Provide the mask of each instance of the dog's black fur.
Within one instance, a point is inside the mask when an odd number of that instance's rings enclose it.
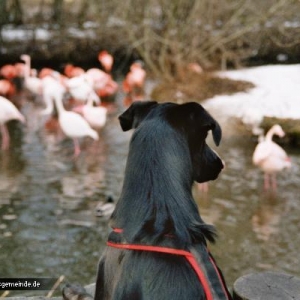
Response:
[[[199,104],[192,102],[180,105],[173,103],[167,103],[159,104],[153,101],[146,102],[135,102],[118,118],[123,131],[135,129],[131,139],[122,192],[111,218],[111,227],[116,228],[122,228],[127,243],[139,243],[144,242],[154,245],[168,236],[172,236],[173,244],[182,249],[188,249],[195,244],[204,243],[208,240],[214,243],[215,237],[215,231],[213,226],[205,224],[199,214],[197,206],[192,195],[192,186],[194,181],[203,182],[216,179],[223,168],[222,159],[204,142],[211,129],[215,144],[219,145],[221,138],[221,128],[215,119]],[[166,254],[137,251],[123,250],[107,247],[102,256],[99,263],[96,286],[95,299],[100,300],[115,299],[160,300],[205,299],[204,291],[195,273],[184,257]]]

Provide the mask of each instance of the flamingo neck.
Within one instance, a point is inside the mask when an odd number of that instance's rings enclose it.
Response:
[[[272,127],[267,133],[265,139],[268,141],[272,141],[273,136],[275,133]]]
[[[27,56],[23,59],[25,63],[25,78],[29,78],[30,76],[31,64],[31,60],[29,56]]]
[[[55,103],[58,113],[58,115],[60,115],[64,112],[66,111],[63,105],[62,98],[57,96],[55,96],[54,101],[55,99]]]
[[[87,106],[92,107],[93,105],[94,100],[93,99],[91,96],[89,96],[86,103]]]

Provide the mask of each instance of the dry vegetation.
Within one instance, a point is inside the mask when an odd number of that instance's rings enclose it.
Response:
[[[0,0],[0,29],[8,24],[25,25],[33,30],[42,27],[55,31],[54,39],[42,45],[34,40],[35,34],[26,46],[28,51],[34,51],[49,58],[53,52],[57,57],[76,58],[73,53],[75,49],[84,52],[80,56],[93,57],[100,48],[107,48],[112,52],[123,57],[128,56],[135,58],[139,57],[144,60],[149,71],[158,76],[170,79],[188,62],[197,62],[205,69],[224,69],[228,67],[237,67],[247,64],[250,60],[258,58],[276,60],[276,56],[281,53],[287,54],[290,59],[299,59],[300,47],[300,28],[299,19],[300,9],[299,0],[227,0],[223,1],[215,0],[122,0],[113,0],[107,1],[88,0]],[[70,27],[83,30],[84,40],[79,43],[69,31]],[[94,34],[90,34],[91,29]]]
[[[115,68],[124,73],[132,60],[142,58],[149,75],[161,80],[159,85],[153,90],[152,98],[163,101],[199,101],[221,94],[229,94],[246,90],[252,87],[250,83],[220,78],[213,75],[215,70],[221,70],[254,64],[275,63],[280,57],[294,63],[300,61],[300,4],[299,0],[163,0],[111,0],[107,1],[93,0],[0,0],[0,42],[1,64],[18,59],[21,53],[26,52],[33,56],[33,64],[45,65],[45,63],[61,64],[67,61],[86,67],[90,64],[98,64],[96,58],[99,50],[108,49],[115,56]],[[13,28],[25,30],[27,35],[19,40],[3,39],[3,32]],[[187,72],[186,66],[190,63],[198,63],[206,72],[199,74]],[[38,29],[44,29],[52,35],[50,39],[38,40]]]
[[[194,101],[201,101],[206,99],[211,98],[216,95],[227,94],[233,94],[233,93],[245,91],[253,87],[252,83],[224,78],[217,77],[210,73],[203,73],[199,74],[192,72],[188,73],[187,71],[186,76],[180,79],[176,79],[164,81],[155,87],[151,94],[152,98],[161,101],[175,101],[179,102]]]

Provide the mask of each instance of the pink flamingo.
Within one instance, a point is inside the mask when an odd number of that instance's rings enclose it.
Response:
[[[274,191],[277,187],[276,174],[286,168],[291,168],[291,161],[284,150],[277,144],[271,140],[274,134],[282,138],[285,134],[280,125],[277,124],[272,126],[270,130],[267,133],[264,139],[261,140],[256,147],[252,158],[253,164],[259,167],[263,170],[264,174],[264,187],[267,191],[269,189],[271,184]]]
[[[7,122],[13,120],[18,120],[23,123],[25,123],[25,118],[13,104],[7,98],[0,96],[0,122],[2,137],[2,150],[6,150],[9,148],[10,140],[9,132],[8,131],[6,125]]]
[[[25,86],[32,94],[37,95],[41,95],[42,93],[42,80],[39,78],[35,76],[31,76],[31,59],[29,55],[25,54],[24,54],[19,58],[25,62],[24,77],[25,83],[24,81]]]
[[[74,144],[74,159],[79,155],[81,151],[78,139],[83,137],[88,136],[95,140],[99,139],[98,133],[90,127],[90,126],[84,118],[75,112],[65,110],[62,101],[62,97],[55,97],[54,99],[58,113],[58,118],[60,127],[65,135],[73,140]]]
[[[113,63],[114,61],[113,56],[110,54],[105,50],[102,51],[98,53],[98,59],[101,64],[106,72],[109,73],[111,72]]]
[[[127,95],[125,99],[126,99],[126,103],[125,104],[126,106],[131,104],[131,102],[138,100],[143,100],[144,96],[144,87],[146,76],[146,72],[143,68],[141,63],[137,61],[138,62],[134,62],[130,67],[130,71],[127,74],[122,84],[123,84],[123,89],[124,91]]]
[[[107,114],[107,108],[103,106],[93,106],[93,98],[89,98],[86,104],[84,105],[80,105],[74,108],[73,107],[73,111],[80,113],[89,124],[92,128],[98,129],[102,128],[106,124]]]
[[[67,80],[66,85],[67,88],[72,97],[73,98],[77,101],[84,102],[84,103],[91,97],[93,97],[94,102],[99,103],[100,103],[100,99],[99,97],[94,90],[93,86],[93,82],[86,72],[85,74],[78,76],[76,76],[71,78]]]
[[[85,73],[84,69],[80,67],[75,66],[71,64],[67,64],[64,69],[64,73],[67,77],[72,78],[78,76],[79,76]]]
[[[92,86],[95,91],[99,97],[105,97],[114,95],[117,91],[118,89],[118,85],[113,79],[111,75],[97,68],[92,68],[88,70],[87,69],[86,76],[92,84]]]
[[[86,71],[86,76],[89,80],[91,83],[93,88],[96,90],[104,88],[107,83],[110,79],[110,75],[98,68],[91,68]]]
[[[18,74],[17,68],[14,65],[8,64],[5,65],[0,68],[0,75],[1,75],[5,78],[10,80],[16,77]]]
[[[63,98],[67,90],[65,86],[61,83],[60,78],[60,73],[56,72],[57,71],[52,71],[51,75],[46,75],[46,76],[42,78],[42,95],[46,106],[44,110],[41,111],[41,114],[45,115],[53,113],[55,97],[59,99]]]
[[[14,86],[9,80],[5,79],[0,79],[0,95],[1,95],[5,96],[9,98],[15,94],[15,88]]]
[[[144,86],[146,76],[146,72],[143,68],[141,63],[139,62],[135,62],[130,66],[130,70],[126,76],[125,79],[126,84],[125,85],[127,84],[127,88],[129,89],[129,92],[135,87],[143,88]],[[125,90],[126,92],[126,87]]]
[[[53,72],[55,72],[55,70],[47,67],[42,68],[39,72],[38,76],[41,80],[42,79],[48,76],[52,76]]]

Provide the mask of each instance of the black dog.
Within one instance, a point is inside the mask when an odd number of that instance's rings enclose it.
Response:
[[[109,237],[108,245],[99,263],[96,286],[95,299],[133,299],[154,300],[231,299],[220,272],[206,247],[206,239],[212,242],[216,239],[213,226],[205,224],[201,218],[191,192],[193,181],[204,182],[216,179],[223,167],[223,163],[216,153],[207,146],[205,139],[211,129],[216,146],[221,141],[221,129],[219,125],[202,106],[196,103],[188,103],[180,105],[172,103],[159,104],[153,101],[147,102],[135,102],[118,118],[123,131],[136,129],[131,139],[122,192],[111,218],[111,226],[113,230]]]
[[[121,128],[125,131],[135,128],[130,145],[122,192],[111,218],[112,231],[108,238],[107,247],[99,261],[95,295],[95,299],[102,300],[130,300],[201,300],[231,299],[222,276],[206,246],[206,240],[215,241],[215,230],[213,226],[205,224],[201,218],[192,195],[192,186],[194,181],[203,182],[216,179],[223,167],[222,161],[216,153],[207,146],[205,139],[211,129],[215,144],[219,145],[221,138],[221,129],[219,125],[201,105],[193,102],[180,105],[173,103],[159,104],[153,101],[147,102],[134,102],[119,118]]]

